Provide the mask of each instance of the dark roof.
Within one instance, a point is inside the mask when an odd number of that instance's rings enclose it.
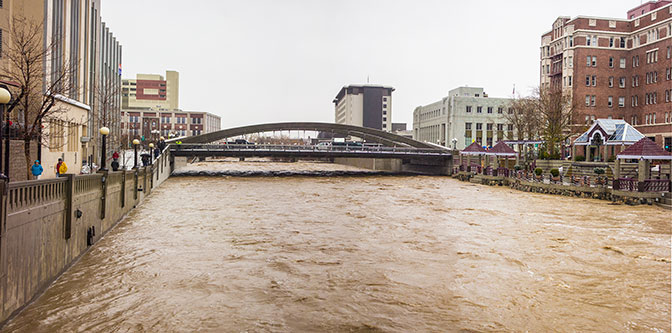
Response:
[[[656,144],[656,143],[645,137],[635,143],[617,155],[617,159],[631,159],[666,160],[672,160],[672,154],[666,151]]]
[[[499,141],[493,148],[486,152],[486,154],[490,155],[503,156],[515,156],[517,155],[516,151],[511,148],[505,143],[503,141]]]
[[[460,152],[460,154],[477,155],[481,155],[486,153],[486,150],[481,147],[478,143],[479,142],[473,142],[473,143]]]

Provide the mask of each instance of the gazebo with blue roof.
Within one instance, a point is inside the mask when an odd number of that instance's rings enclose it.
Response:
[[[644,138],[644,135],[622,119],[597,119],[590,128],[575,140],[573,144],[573,158],[576,154],[577,146],[584,146],[584,154],[586,161],[607,159],[612,156],[614,157],[620,152]],[[608,145],[612,149],[607,149]]]

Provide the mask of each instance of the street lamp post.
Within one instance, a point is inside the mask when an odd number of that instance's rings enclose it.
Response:
[[[458,140],[456,139],[458,138],[453,138],[452,140],[453,146],[453,150],[457,150],[456,145]]]
[[[134,169],[137,169],[138,165],[138,151],[137,151],[139,143],[141,142],[137,139],[134,139],[132,143],[133,143],[134,147]]]
[[[149,158],[150,162],[150,166],[151,165],[154,158],[154,145],[153,143],[149,143],[149,147],[150,159]]]
[[[5,144],[4,159],[5,157],[4,174],[3,172],[2,163],[3,149],[0,143],[0,179],[4,180],[8,180],[9,174],[9,119],[5,123],[6,128],[5,133]],[[11,95],[9,91],[4,86],[0,86],[0,133],[2,129],[2,125],[3,117],[5,109],[5,105],[9,103],[11,99]],[[7,113],[7,118],[9,118],[9,113]]]
[[[106,166],[106,138],[110,131],[108,127],[104,127],[100,128],[99,132],[102,136],[102,141],[101,162],[101,166],[100,170],[103,171],[107,171]]]

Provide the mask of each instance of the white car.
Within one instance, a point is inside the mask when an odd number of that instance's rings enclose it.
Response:
[[[321,142],[317,144],[317,149],[322,150],[326,150],[330,148],[331,144],[330,142]]]

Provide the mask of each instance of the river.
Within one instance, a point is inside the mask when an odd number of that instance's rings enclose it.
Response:
[[[443,177],[367,175],[355,177],[175,177],[167,180],[75,264],[38,299],[4,327],[4,331],[40,332],[111,331],[168,332],[172,331],[253,332],[346,331],[357,332],[484,331],[656,331],[670,332],[671,284],[671,213],[655,206],[622,206],[603,201],[519,192],[506,188],[475,185]],[[292,165],[277,164],[281,169],[299,170],[326,168],[320,164],[300,163]]]

